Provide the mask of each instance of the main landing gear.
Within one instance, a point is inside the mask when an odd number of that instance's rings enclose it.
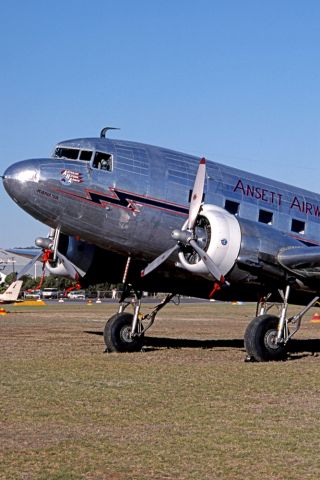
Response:
[[[287,344],[290,339],[300,328],[302,318],[309,309],[314,306],[320,297],[315,297],[302,311],[290,318],[287,317],[288,304],[288,300],[290,292],[290,286],[287,286],[285,292],[279,290],[282,300],[282,304],[269,302],[270,294],[266,297],[258,304],[257,315],[248,326],[245,332],[244,343],[247,354],[246,361],[256,361],[261,362],[287,359]],[[267,313],[273,307],[278,307],[278,316]],[[289,330],[290,325],[291,331]]]
[[[118,313],[109,318],[105,326],[104,333],[104,339],[107,352],[132,352],[141,351],[144,343],[144,333],[150,328],[154,322],[156,315],[165,305],[171,301],[175,294],[170,293],[149,313],[145,315],[140,314],[142,293],[137,291],[133,290],[133,298],[128,298],[131,293],[131,286],[125,286],[120,302]],[[133,308],[133,314],[129,313],[125,311],[130,304]]]

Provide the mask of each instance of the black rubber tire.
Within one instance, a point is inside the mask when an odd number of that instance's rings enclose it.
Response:
[[[131,330],[133,315],[128,313],[118,313],[109,318],[105,326],[104,333],[104,339],[107,351],[110,352],[132,352],[141,351],[143,344],[144,336],[137,337],[131,338],[129,334]]]
[[[244,336],[244,344],[249,358],[259,362],[276,361],[285,360],[287,356],[286,346],[282,345],[276,345],[274,342],[277,332],[279,318],[275,316],[266,314],[254,318],[247,327]]]

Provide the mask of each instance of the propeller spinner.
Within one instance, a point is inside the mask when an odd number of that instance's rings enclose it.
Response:
[[[206,161],[204,157],[200,161],[193,188],[189,210],[189,214],[186,226],[182,227],[180,230],[176,229],[172,232],[171,236],[177,241],[176,245],[167,250],[154,260],[141,272],[142,278],[157,268],[171,256],[176,250],[180,250],[181,247],[190,246],[195,250],[215,280],[221,283],[225,282],[224,276],[218,267],[206,253],[198,244],[195,229],[197,218],[201,210],[204,188],[206,172]]]

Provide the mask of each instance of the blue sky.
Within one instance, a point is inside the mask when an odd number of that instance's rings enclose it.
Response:
[[[55,143],[63,139],[97,135],[104,125],[121,127],[116,137],[159,145],[191,153],[316,191],[320,191],[318,179],[320,148],[320,2],[313,0],[228,0],[222,1],[210,0],[116,0],[56,0],[52,2],[40,0],[2,2],[1,11],[0,52],[1,64],[0,87],[0,172],[17,160],[50,155]],[[0,188],[0,247],[32,245],[35,237],[46,234],[47,229],[20,210],[6,194],[1,183]]]

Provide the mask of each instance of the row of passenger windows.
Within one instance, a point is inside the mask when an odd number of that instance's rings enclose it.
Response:
[[[261,209],[259,211],[258,221],[265,224],[272,225],[273,223],[273,212]],[[295,233],[301,234],[305,234],[305,222],[297,219],[292,219],[291,224],[291,231]],[[240,203],[226,199],[224,207],[228,212],[235,215],[239,214]]]
[[[54,158],[65,158],[73,160],[91,161],[94,152],[94,157],[92,163],[93,168],[104,170],[109,172],[113,170],[113,158],[111,154],[103,152],[88,150],[82,150],[74,148],[57,147],[54,152]],[[259,211],[258,222],[271,225],[273,224],[273,212],[261,209]],[[238,215],[239,213],[240,204],[241,203],[226,199],[224,207],[228,212],[234,215]],[[300,234],[305,234],[305,222],[296,219],[292,219],[291,224],[291,231]]]
[[[90,161],[92,160],[92,167],[107,171],[113,171],[113,159],[112,155],[107,153],[103,152],[88,150],[81,150],[73,148],[57,147],[54,152],[54,158],[65,158],[73,160]]]

